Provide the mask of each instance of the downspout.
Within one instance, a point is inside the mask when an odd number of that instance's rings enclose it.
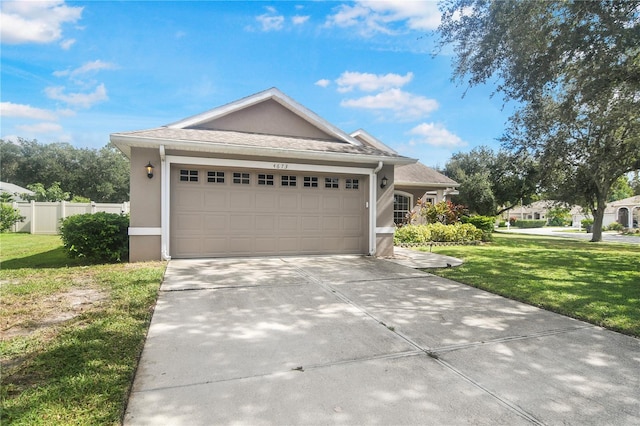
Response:
[[[166,157],[164,144],[159,146],[159,151],[161,162],[161,256],[162,260],[172,260],[168,250],[169,228],[169,191],[170,174],[169,166],[166,162]]]
[[[379,160],[377,167],[373,170],[371,174],[370,191],[370,218],[369,241],[369,256],[375,256],[377,247],[376,246],[377,242],[376,241],[377,236],[376,232],[377,222],[377,173],[381,170],[383,166],[383,162]]]

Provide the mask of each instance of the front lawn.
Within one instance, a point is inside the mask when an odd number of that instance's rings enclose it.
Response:
[[[120,424],[166,264],[162,262],[111,264],[88,264],[66,257],[59,236],[16,234],[0,234],[0,348],[2,368],[0,423],[5,424],[41,425],[60,424]]]
[[[460,267],[428,271],[434,274],[476,287],[614,330],[635,336],[640,336],[640,246],[631,244],[594,243],[563,238],[494,233],[494,242],[479,246],[457,246],[433,247],[433,252],[461,258],[465,263]]]

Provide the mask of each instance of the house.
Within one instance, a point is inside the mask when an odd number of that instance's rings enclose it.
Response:
[[[628,228],[636,228],[640,227],[640,195],[636,195],[625,199],[615,201],[608,204],[608,207],[614,210],[614,216],[617,222]]]
[[[399,225],[405,223],[407,215],[410,211],[414,211],[419,199],[424,203],[435,204],[442,201],[448,201],[450,197],[459,193],[456,188],[460,185],[457,182],[417,161],[416,163],[398,166],[395,168],[394,215],[394,224]]]
[[[130,260],[135,261],[158,259],[238,256],[353,253],[383,256],[393,255],[393,220],[395,167],[416,163],[416,159],[408,158],[376,144],[361,133],[347,134],[275,88],[267,90],[200,114],[158,128],[110,134],[110,139],[130,160]]]
[[[21,196],[26,194],[27,195],[34,195],[34,192],[20,186],[6,182],[0,182],[0,193],[6,193],[10,195],[12,200],[16,202],[24,201]]]

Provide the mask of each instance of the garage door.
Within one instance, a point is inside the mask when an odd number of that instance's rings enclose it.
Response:
[[[345,175],[265,170],[237,169],[195,166],[171,165],[171,227],[170,248],[171,256],[176,258],[263,255],[332,254],[368,253],[368,210],[366,206],[368,191],[368,175]]]

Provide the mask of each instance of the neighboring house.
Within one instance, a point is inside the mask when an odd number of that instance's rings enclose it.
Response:
[[[417,162],[367,139],[363,132],[347,134],[276,89],[276,87],[160,128],[110,134],[110,140],[131,160],[130,259],[134,261],[157,259],[239,256],[353,253],[386,256],[393,254],[393,220],[395,167]]]
[[[613,223],[617,222],[628,228],[638,228],[640,221],[640,196],[636,196],[608,203],[605,209],[603,220],[603,226],[608,226]],[[529,205],[517,206],[503,213],[503,217],[506,221],[509,217],[514,217],[517,219],[546,219],[549,211],[556,203],[553,201],[537,201]],[[572,206],[569,213],[572,219],[572,227],[576,228],[580,228],[582,219],[592,218],[591,215],[587,215],[582,207],[578,206]]]
[[[640,227],[640,195],[635,196],[620,200],[615,201],[608,204],[608,207],[614,209],[614,216],[617,222],[628,228],[636,228]]]
[[[9,183],[5,182],[0,182],[0,193],[9,193],[12,197],[13,201],[17,202],[24,201],[20,196],[24,194],[31,195],[35,195],[32,191],[14,184]]]

